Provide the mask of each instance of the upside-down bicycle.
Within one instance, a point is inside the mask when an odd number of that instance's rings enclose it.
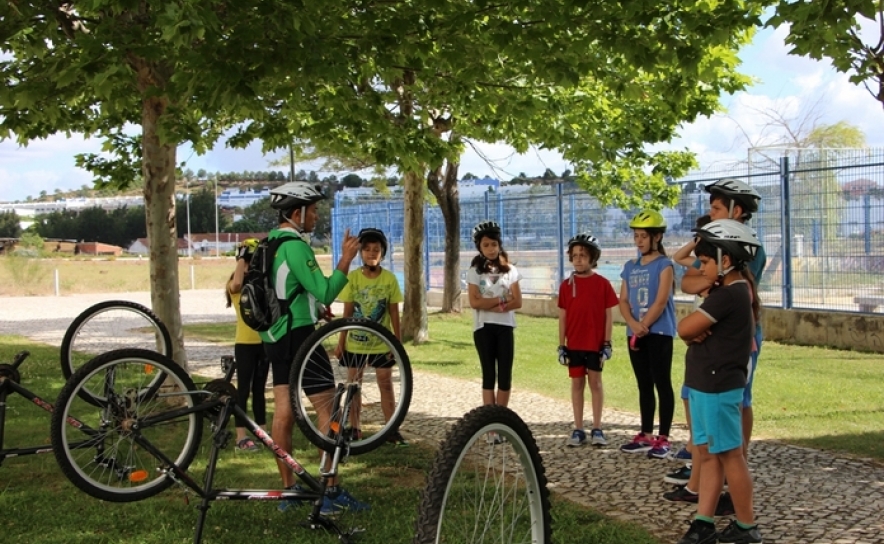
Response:
[[[94,358],[74,373],[58,397],[52,424],[52,443],[59,466],[76,487],[96,498],[114,502],[136,501],[153,496],[178,482],[201,498],[193,542],[200,543],[208,509],[214,500],[297,500],[312,504],[305,526],[334,532],[342,542],[351,542],[357,531],[319,513],[329,479],[337,475],[340,462],[349,454],[368,452],[384,444],[388,435],[399,428],[407,413],[412,393],[411,365],[401,344],[384,328],[368,320],[340,319],[318,328],[297,351],[289,379],[296,422],[309,440],[325,451],[318,475],[311,475],[290,453],[281,450],[235,403],[235,391],[228,379],[213,380],[198,390],[189,376],[168,357],[146,350],[116,350]],[[518,416],[501,407],[485,407],[467,415],[453,430],[440,450],[423,499],[414,542],[523,542],[544,543],[549,541],[549,501],[542,464],[533,437]],[[293,470],[302,485],[302,490],[258,490],[214,488],[213,483],[220,453],[230,442],[231,433],[226,427],[232,414],[241,417],[250,433]],[[372,376],[378,357],[367,355],[361,363],[350,360],[345,366],[332,355],[340,334],[372,335],[390,351],[384,367],[391,370],[395,403],[393,413],[381,409],[380,390]],[[318,424],[317,408],[306,401],[304,387],[330,375],[335,389],[330,397],[331,422],[325,429]],[[204,421],[209,421],[211,446],[202,484],[187,472],[199,448]],[[93,451],[100,447],[112,453],[118,464],[110,469],[97,462]],[[64,423],[75,416],[91,437],[83,443]],[[349,412],[359,406],[359,432],[351,432]],[[490,445],[482,438],[496,431],[505,441]]]

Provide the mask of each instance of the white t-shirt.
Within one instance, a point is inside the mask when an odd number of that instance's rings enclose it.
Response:
[[[498,299],[510,293],[512,285],[522,279],[515,266],[510,265],[510,270],[504,274],[495,273],[479,274],[473,266],[467,272],[467,283],[477,286],[482,297]],[[503,313],[492,311],[474,309],[474,330],[480,329],[487,323],[491,323],[515,327],[515,311],[508,311]]]

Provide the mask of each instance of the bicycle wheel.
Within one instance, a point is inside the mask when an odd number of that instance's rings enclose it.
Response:
[[[382,325],[365,319],[345,318],[333,321],[319,328],[309,336],[296,353],[290,374],[290,392],[294,417],[300,429],[313,444],[326,451],[334,451],[336,433],[330,433],[329,418],[337,421],[335,427],[349,435],[350,454],[366,453],[384,444],[387,437],[400,426],[407,414],[412,394],[412,373],[409,359],[401,343]],[[334,399],[335,387],[359,384],[358,394],[353,400],[348,418],[337,411],[345,402],[344,398]],[[346,357],[339,357],[334,354],[342,336],[354,339],[361,346],[367,346],[364,353],[348,352]]]
[[[165,356],[149,350],[127,349],[108,352],[93,359],[77,370],[63,388],[57,400],[51,423],[51,437],[54,454],[62,471],[76,487],[95,498],[115,502],[131,502],[154,496],[174,483],[164,469],[168,464],[156,455],[157,451],[183,469],[187,468],[193,459],[199,446],[202,433],[202,418],[199,412],[180,414],[181,410],[192,408],[199,403],[192,380],[174,361]],[[98,406],[84,400],[82,391],[101,391],[102,402]]]
[[[507,408],[491,405],[473,409],[452,428],[438,451],[420,504],[414,544],[447,543],[515,543],[548,544],[551,537],[549,494],[543,464],[533,435],[519,416]]]
[[[60,355],[61,368],[65,379],[70,378],[75,371],[95,356],[115,349],[128,348],[148,349],[171,357],[173,348],[171,337],[166,327],[150,309],[137,303],[126,301],[114,300],[98,303],[88,308],[75,318],[67,329],[61,346]],[[81,392],[83,399],[97,405],[103,400],[97,392],[86,389]]]

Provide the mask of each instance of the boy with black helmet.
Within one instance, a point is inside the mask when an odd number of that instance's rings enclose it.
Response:
[[[621,451],[662,459],[668,455],[670,447],[668,438],[674,413],[674,396],[671,379],[673,340],[675,333],[675,311],[673,295],[674,265],[666,255],[661,241],[667,228],[663,215],[654,210],[645,210],[638,213],[629,223],[640,257],[626,262],[621,273],[620,311],[626,322],[630,360],[638,386],[641,421],[641,428],[631,441],[621,446]],[[659,401],[659,435],[653,435],[654,416]]]
[[[515,266],[509,264],[508,255],[502,246],[500,225],[493,221],[484,221],[474,227],[472,237],[479,254],[472,260],[467,276],[469,302],[474,314],[474,331],[473,336],[482,369],[482,397],[484,405],[495,404],[507,406],[510,397],[514,351],[515,310],[521,307],[522,300],[519,282],[521,278]],[[488,438],[493,443],[500,439],[493,432]]]
[[[590,436],[591,445],[602,446],[607,444],[601,422],[603,399],[602,373],[604,362],[612,357],[611,339],[613,319],[612,308],[619,304],[616,294],[609,280],[594,272],[601,255],[601,248],[597,239],[589,233],[581,233],[571,238],[568,243],[568,257],[574,268],[571,276],[560,285],[558,297],[559,319],[559,363],[568,366],[568,372],[571,379],[571,397],[574,427],[568,445],[574,447],[583,445],[587,439],[583,424],[584,414],[584,388],[588,379],[592,405],[592,426]]]
[[[760,245],[753,230],[740,222],[728,218],[712,222],[698,230],[695,252],[701,263],[701,273],[712,286],[708,295],[698,309],[679,322],[678,333],[688,346],[686,357],[685,382],[689,389],[695,465],[703,467],[700,474],[698,514],[679,544],[728,543],[750,544],[763,542],[754,518],[752,481],[744,454],[741,418],[743,394],[748,378],[748,364],[758,312],[758,297],[752,279],[741,273],[757,256]],[[724,478],[727,480],[737,518],[720,533],[715,530],[714,519]]]
[[[293,181],[271,190],[271,207],[278,211],[279,225],[268,234],[270,250],[274,256],[272,280],[279,300],[291,301],[288,312],[280,317],[269,330],[260,333],[273,373],[275,410],[272,427],[272,438],[283,450],[291,451],[294,420],[290,404],[289,381],[290,367],[297,349],[315,329],[316,322],[322,317],[317,311],[317,303],[329,306],[347,283],[347,274],[358,249],[358,240],[346,230],[344,234],[340,258],[333,273],[328,277],[324,276],[308,241],[318,219],[317,203],[326,198],[318,186],[302,181]],[[328,368],[315,367],[309,374],[317,377],[303,387],[317,413],[319,427],[328,426],[331,419],[331,398],[334,393],[333,373],[328,361]],[[345,490],[338,487],[338,479],[330,479],[321,514],[333,515],[344,509],[355,511],[369,509],[368,505],[358,501]],[[294,475],[286,464],[277,459],[278,469],[286,488],[296,486]],[[285,501],[279,505],[281,510],[298,504],[292,501]]]
[[[344,304],[344,317],[357,317],[369,319],[379,323],[391,331],[397,339],[401,339],[400,331],[399,306],[403,299],[397,278],[394,274],[380,266],[387,252],[387,238],[381,230],[374,228],[365,228],[360,231],[357,237],[362,266],[348,274],[348,282],[338,297]],[[385,346],[373,345],[372,339],[350,333],[342,334],[335,354],[345,366],[356,367],[351,362],[356,354],[371,355],[381,397],[381,408],[387,422],[395,409],[395,401],[393,396],[391,367],[393,363],[388,358]],[[350,413],[351,433],[360,433],[360,406],[357,400]],[[388,438],[388,442],[402,446],[408,445],[397,428]],[[362,380],[361,371],[351,368],[351,380],[358,381]]]

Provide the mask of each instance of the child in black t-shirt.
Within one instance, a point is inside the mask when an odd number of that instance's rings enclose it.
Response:
[[[748,373],[748,365],[759,304],[755,287],[742,273],[747,263],[751,262],[760,246],[754,231],[746,225],[733,220],[726,219],[712,222],[697,231],[699,241],[694,251],[701,263],[700,272],[714,284],[708,295],[698,309],[678,323],[678,334],[687,344],[685,383],[689,390],[695,462],[702,465],[697,515],[688,532],[678,544],[714,542],[750,544],[763,542],[754,518],[752,482],[742,448],[741,404]],[[719,534],[714,525],[714,512],[726,476],[736,512],[736,519]]]

